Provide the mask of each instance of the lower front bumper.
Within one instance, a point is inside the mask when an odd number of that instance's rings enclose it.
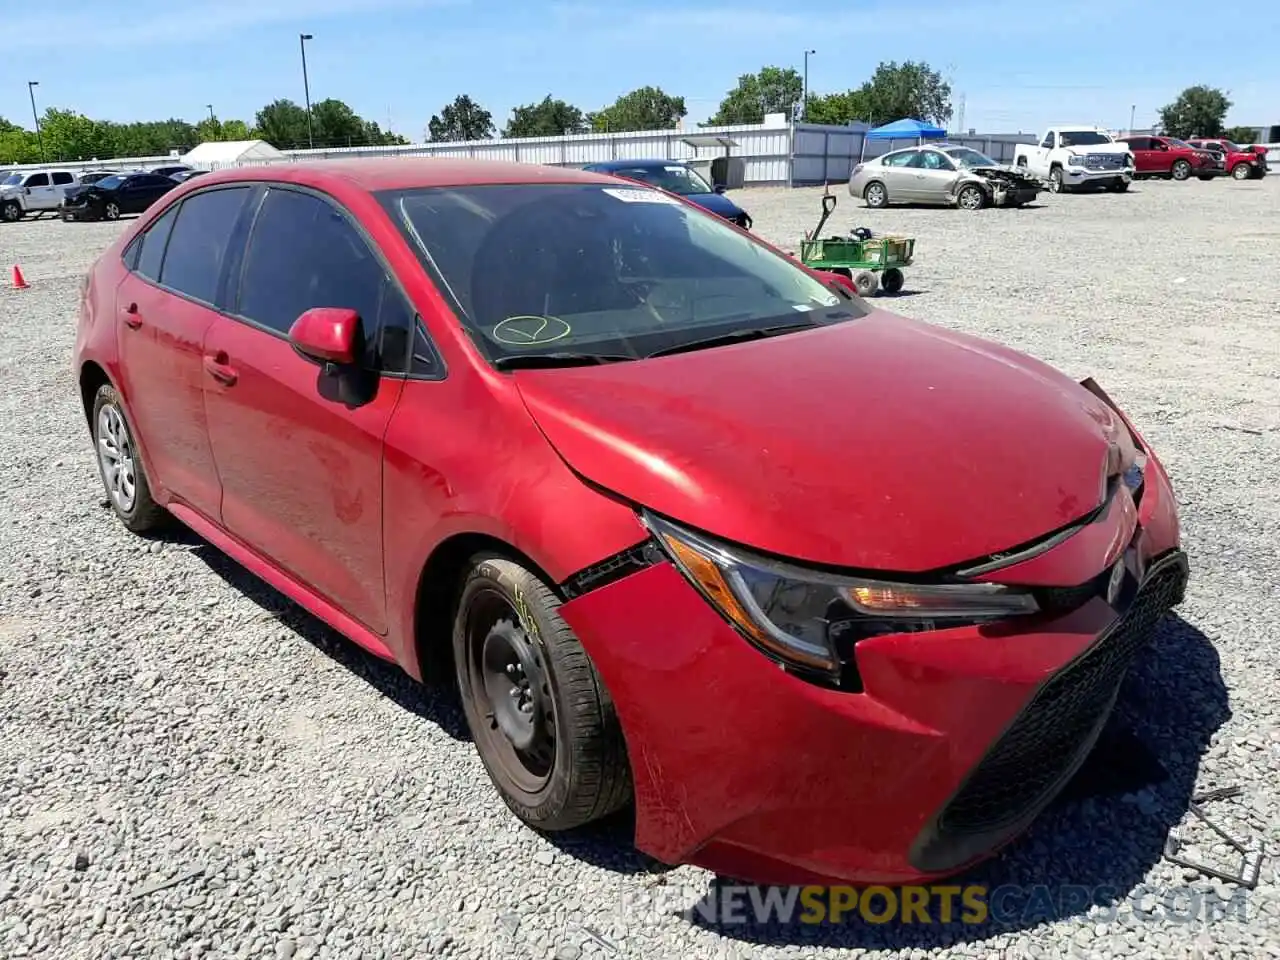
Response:
[[[81,221],[90,221],[101,219],[92,208],[86,207],[73,207],[61,206],[58,211],[61,218],[66,222]]]
[[[1002,624],[871,638],[855,648],[863,692],[826,689],[797,679],[751,648],[668,563],[660,563],[566,603],[560,611],[581,640],[610,692],[626,736],[636,796],[636,845],[666,864],[692,863],[734,878],[761,883],[906,883],[955,873],[1017,836],[1054,796],[1091,747],[1131,658],[1182,587],[1174,583],[1122,622],[1107,601],[1097,596],[1065,615],[1031,624]],[[1172,495],[1161,471],[1153,470],[1139,512],[1143,522],[1127,548],[1136,572],[1163,555],[1179,558]]]

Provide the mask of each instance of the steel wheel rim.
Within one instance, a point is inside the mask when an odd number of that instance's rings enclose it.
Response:
[[[981,204],[981,198],[980,189],[973,187],[967,187],[961,191],[959,201],[962,208],[968,210],[975,210],[979,208]]]
[[[104,480],[111,500],[120,511],[126,513],[131,511],[136,501],[136,470],[134,453],[126,425],[118,409],[113,405],[107,404],[99,411],[97,437],[98,457]]]
[[[485,748],[485,755],[513,785],[526,794],[538,794],[548,785],[555,767],[557,746],[555,706],[542,650],[507,597],[497,589],[485,587],[470,600],[465,625],[467,669],[472,702],[478,717],[474,735]]]

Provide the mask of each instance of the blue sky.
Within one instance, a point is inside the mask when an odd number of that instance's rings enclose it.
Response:
[[[16,4],[3,15],[4,56],[0,63],[0,116],[31,126],[26,81],[39,80],[37,107],[58,106],[117,121],[178,116],[197,121],[211,102],[219,117],[249,119],[260,106],[280,96],[303,102],[298,34],[309,31],[308,63],[313,101],[332,96],[344,100],[361,114],[416,141],[430,116],[459,93],[467,92],[491,110],[500,129],[513,106],[551,94],[591,110],[638,86],[652,83],[687,99],[691,122],[707,118],[739,75],[769,64],[801,66],[804,49],[811,48],[810,87],[817,93],[858,86],[881,60],[922,59],[951,77],[956,96],[965,94],[965,126],[984,132],[1028,131],[1056,121],[1126,127],[1134,105],[1139,127],[1153,122],[1156,110],[1193,82],[1223,87],[1234,102],[1229,123],[1280,124],[1280,77],[1274,69],[1275,38],[1280,37],[1280,6],[1254,3],[1242,14],[1208,8],[1198,0],[1079,0],[1075,4],[1040,6],[1020,0],[819,3],[810,0],[595,3],[576,0],[134,0],[121,5],[62,0],[51,4]]]

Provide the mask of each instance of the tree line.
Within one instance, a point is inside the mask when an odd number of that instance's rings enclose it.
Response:
[[[253,123],[207,117],[194,124],[178,119],[123,124],[94,120],[68,109],[46,109],[38,133],[0,118],[0,162],[34,163],[42,160],[76,160],[165,155],[171,150],[184,151],[202,142],[262,139],[281,149],[408,144],[408,140],[360,116],[345,102],[330,98],[312,105],[309,128],[306,109],[290,99],[277,99],[256,112]],[[761,123],[767,113],[798,114],[810,122],[839,125],[857,121],[875,126],[908,117],[946,126],[953,117],[951,86],[928,63],[886,61],[861,85],[840,92],[810,93],[805,104],[802,75],[793,68],[766,66],[754,74],[743,74],[722,99],[715,114],[700,126]],[[685,99],[646,85],[622,95],[608,106],[592,112],[551,96],[515,107],[499,132],[491,112],[467,94],[458,95],[430,118],[424,135],[429,142],[456,142],[495,138],[546,137],[578,133],[671,129],[688,114]],[[1253,138],[1252,130],[1223,126],[1231,103],[1223,91],[1202,85],[1189,87],[1159,113],[1163,132],[1173,136],[1225,136],[1247,142]]]

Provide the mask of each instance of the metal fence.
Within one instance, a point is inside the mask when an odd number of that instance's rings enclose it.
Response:
[[[330,148],[284,151],[281,160],[253,160],[200,164],[209,169],[306,160],[366,157],[442,157],[490,159],[549,165],[577,166],[614,159],[659,158],[677,160],[707,160],[726,153],[743,160],[743,179],[746,186],[785,185],[800,186],[847,181],[856,162],[913,144],[915,140],[875,141],[866,139],[867,124],[836,126],[788,122],[783,115],[772,115],[764,123],[681,130],[587,134],[552,137],[484,140],[453,143],[423,143],[400,146]],[[1035,134],[970,134],[949,136],[948,141],[970,146],[1001,162],[1011,162],[1016,144],[1038,142]],[[55,164],[62,169],[78,170],[143,168],[178,161],[171,155],[62,162]],[[1280,145],[1271,145],[1269,163],[1280,167]],[[48,164],[8,166],[8,170],[37,169]],[[733,145],[708,146],[707,141],[718,137]]]

